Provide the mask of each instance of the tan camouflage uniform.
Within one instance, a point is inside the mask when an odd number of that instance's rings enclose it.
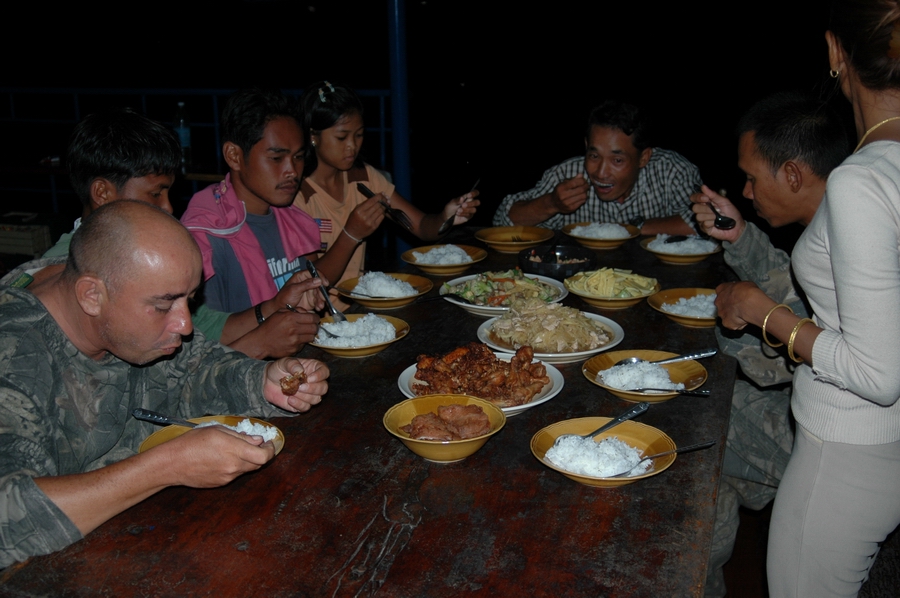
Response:
[[[33,482],[35,477],[64,475],[91,471],[136,454],[141,441],[159,428],[131,417],[132,409],[141,407],[182,417],[194,417],[210,413],[254,414],[268,416],[287,414],[266,402],[261,393],[265,362],[257,361],[207,340],[198,332],[173,356],[139,368],[108,355],[96,361],[77,351],[38,299],[28,291],[7,287],[0,290],[0,568],[33,555],[54,552],[82,538],[77,528]],[[5,280],[17,278],[22,270],[10,274]]]
[[[774,349],[763,343],[759,329],[755,328],[752,332],[730,331],[717,328],[716,333],[721,351],[737,359],[745,380],[736,380],[717,506],[717,512],[705,593],[708,598],[726,595],[722,567],[731,556],[739,524],[738,508],[742,505],[755,510],[763,508],[773,499],[791,453],[793,434],[790,412],[790,386],[785,385],[792,380],[793,368],[783,348]],[[807,317],[807,311],[794,286],[790,270],[790,257],[784,252],[773,247],[767,236],[753,224],[749,223],[736,243],[723,242],[726,262],[742,280],[755,282],[772,300],[789,305],[799,317]],[[761,389],[781,384],[779,389]]]

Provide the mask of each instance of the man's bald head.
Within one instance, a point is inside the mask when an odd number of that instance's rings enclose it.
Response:
[[[139,274],[138,262],[146,258],[148,252],[152,253],[164,248],[200,259],[199,250],[187,230],[172,216],[159,208],[141,201],[119,200],[102,206],[87,217],[72,237],[68,261],[62,277],[66,282],[73,282],[82,275],[93,275],[103,280],[110,292],[114,291],[124,279],[132,279]]]

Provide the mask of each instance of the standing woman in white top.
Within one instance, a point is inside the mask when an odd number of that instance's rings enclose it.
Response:
[[[447,202],[440,213],[426,214],[401,197],[380,172],[363,161],[361,153],[365,132],[362,103],[353,89],[323,80],[307,89],[302,98],[304,129],[308,142],[303,184],[293,204],[312,216],[319,224],[325,256],[316,264],[329,280],[339,281],[361,275],[363,267],[365,239],[378,228],[386,215],[383,203],[402,211],[408,216],[413,234],[424,240],[436,240],[442,224],[453,216],[453,225],[465,223],[473,216],[479,203],[476,190]],[[356,186],[363,183],[375,196],[367,199]]]
[[[769,535],[767,566],[770,597],[856,596],[875,559],[881,541],[900,524],[900,262],[900,7],[897,0],[834,0],[827,39],[832,77],[852,106],[858,144],[855,152],[830,174],[823,203],[794,248],[792,260],[794,272],[810,302],[816,320],[798,319],[785,305],[776,305],[750,282],[721,284],[716,304],[725,326],[737,330],[749,325],[762,327],[763,339],[774,346],[784,342],[789,357],[803,364],[795,370],[792,409],[798,427],[791,459],[775,500]]]

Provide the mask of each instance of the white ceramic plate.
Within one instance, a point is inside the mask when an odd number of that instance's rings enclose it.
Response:
[[[508,417],[517,415],[537,405],[547,402],[558,394],[564,386],[564,379],[560,371],[552,365],[544,363],[550,381],[529,403],[512,407],[501,407],[501,411]],[[427,386],[426,382],[419,381],[414,378],[417,366],[413,364],[404,370],[398,379],[398,386],[400,390],[406,397],[411,398],[417,396],[412,389],[413,384]],[[510,361],[512,354],[495,352],[498,358],[505,361]]]
[[[572,363],[581,361],[591,356],[617,346],[624,338],[624,331],[622,327],[611,319],[595,314],[587,312],[581,312],[587,317],[601,323],[613,333],[613,338],[610,343],[592,350],[570,353],[539,353],[535,352],[534,357],[548,364],[552,363],[557,364]],[[497,352],[514,353],[515,349],[507,345],[501,345],[490,338],[490,330],[493,323],[498,318],[494,317],[481,324],[477,330],[477,338]]]
[[[509,310],[508,306],[500,307],[490,306],[472,305],[464,303],[453,297],[447,296],[445,300],[475,315],[486,317],[492,317],[501,315]],[[568,289],[560,282],[556,280],[545,276],[533,274],[525,274],[526,277],[537,280],[558,290],[561,295],[550,302],[555,303],[563,300],[569,293]],[[470,275],[451,280],[446,283],[451,286],[462,284],[474,279],[479,275]],[[445,295],[445,287],[442,285],[439,291],[441,295]]]

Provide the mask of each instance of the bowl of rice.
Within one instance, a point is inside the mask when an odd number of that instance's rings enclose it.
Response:
[[[716,296],[715,290],[703,288],[676,288],[661,291],[648,298],[648,304],[653,308],[677,323],[686,327],[701,328],[714,327],[716,323],[716,309],[714,303]]]
[[[474,264],[483,260],[487,257],[487,253],[484,249],[463,245],[430,245],[408,250],[401,255],[401,259],[405,262],[416,266],[425,273],[440,276],[450,276],[460,274],[468,269]]]
[[[411,451],[429,461],[440,463],[450,463],[462,460],[478,451],[489,439],[503,428],[506,422],[506,417],[500,409],[488,401],[466,395],[438,394],[411,398],[395,405],[386,412],[383,418],[383,424],[389,433],[395,436]],[[461,440],[423,440],[412,438],[402,428],[410,423],[416,416],[436,412],[438,407],[453,404],[466,406],[477,405],[484,411],[490,422],[490,433]]]
[[[275,426],[257,418],[229,415],[215,415],[188,419],[188,421],[195,423],[200,427],[215,425],[223,425],[235,431],[252,435],[258,435],[263,437],[264,441],[271,441],[274,446],[276,456],[283,449],[285,441],[283,433]],[[142,453],[163,443],[178,437],[191,429],[183,426],[169,425],[153,433],[142,442],[138,452]]]
[[[680,390],[695,390],[704,384],[708,377],[707,371],[698,361],[690,360],[660,365],[643,363],[615,366],[620,360],[631,357],[637,357],[646,361],[653,361],[676,357],[676,353],[652,350],[620,350],[597,355],[584,363],[582,367],[582,374],[591,382],[607,390],[614,395],[628,401],[657,403],[669,400],[677,396]],[[635,392],[628,390],[634,388],[671,388],[672,392],[659,392],[653,391]]]
[[[486,244],[492,249],[501,253],[517,253],[523,249],[537,246],[551,239],[554,235],[554,231],[546,228],[527,226],[507,226],[482,229],[475,233],[475,238]]]
[[[635,305],[644,299],[659,291],[660,287],[655,279],[639,275],[627,270],[611,268],[603,268],[599,270],[583,272],[566,279],[564,283],[567,289],[590,305],[606,309],[623,309]]]
[[[627,224],[580,222],[564,226],[561,230],[582,245],[591,249],[610,250],[621,246],[627,241],[640,235],[640,230],[635,226]]]
[[[612,419],[608,417],[586,417],[561,421],[544,428],[532,437],[530,445],[533,455],[545,465],[579,483],[596,487],[614,487],[626,485],[659,474],[673,464],[677,455],[669,455],[652,460],[648,469],[644,470],[646,462],[628,476],[618,477],[608,477],[634,466],[644,456],[676,449],[674,441],[659,429],[633,421],[626,421],[592,439],[564,439],[557,445],[557,438],[566,435],[583,435],[597,429]]]
[[[399,308],[415,301],[418,297],[427,293],[433,288],[433,283],[425,277],[410,274],[398,273],[369,272],[360,277],[345,280],[335,288],[342,297],[351,299],[365,307],[382,310]]]
[[[683,241],[668,243],[664,242],[670,235],[660,234],[653,238],[648,238],[641,241],[641,247],[653,254],[664,263],[675,265],[684,265],[696,263],[704,260],[711,255],[721,251],[721,246],[716,242],[710,240],[702,239],[698,236],[692,236]]]
[[[347,322],[335,322],[331,316],[320,319],[320,326],[338,336],[333,338],[320,330],[314,341],[309,344],[335,356],[350,358],[366,357],[383,351],[389,345],[405,337],[410,329],[409,325],[401,319],[389,316],[370,314],[346,314]]]

